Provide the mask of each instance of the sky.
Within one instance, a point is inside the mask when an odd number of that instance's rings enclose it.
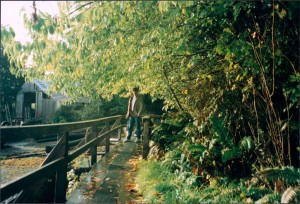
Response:
[[[14,40],[22,42],[23,43],[31,41],[28,33],[24,27],[23,22],[23,16],[20,15],[20,10],[24,7],[26,11],[27,15],[33,13],[33,1],[1,1],[1,27],[4,26],[4,27],[8,26],[12,27],[16,35]],[[36,1],[36,7],[39,12],[39,10],[45,12],[46,12],[52,15],[58,14],[58,12],[57,1]]]

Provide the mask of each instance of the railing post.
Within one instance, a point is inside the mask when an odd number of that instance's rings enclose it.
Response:
[[[118,139],[120,142],[121,138],[121,130],[123,129],[119,128],[118,131]]]
[[[97,161],[97,143],[95,143],[95,145],[90,148],[91,158],[91,165],[95,164]],[[96,126],[92,126],[91,140],[96,138],[97,136],[97,130]]]
[[[64,203],[66,200],[67,179],[67,168],[68,164],[66,163],[60,168],[56,171],[56,175],[55,190],[55,203]],[[65,132],[63,136],[64,144],[62,149],[64,157],[67,157],[68,155],[68,142],[69,132]]]
[[[150,118],[148,117],[144,117],[143,120],[144,129],[143,136],[143,148],[142,157],[143,159],[147,159],[147,158],[149,151],[150,148],[149,147],[150,131]]]
[[[110,135],[109,133],[106,137],[105,148],[105,153],[108,153],[110,150]],[[105,126],[108,127],[108,131],[109,129],[109,123],[107,122],[106,121]]]

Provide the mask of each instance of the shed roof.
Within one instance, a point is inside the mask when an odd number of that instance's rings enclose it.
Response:
[[[49,83],[48,83],[45,81],[40,81],[36,79],[34,79],[34,84],[42,91],[46,93],[49,87]]]
[[[49,83],[45,81],[41,81],[36,79],[34,79],[34,83],[39,89],[45,93],[49,94],[48,92],[50,84]],[[50,95],[53,100],[58,101],[65,101],[63,102],[71,101],[71,98],[61,93],[54,93]]]

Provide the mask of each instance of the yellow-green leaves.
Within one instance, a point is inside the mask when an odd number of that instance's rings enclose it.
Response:
[[[15,33],[13,29],[10,27],[9,26],[9,31],[13,38],[14,36],[15,38]]]
[[[169,5],[170,2],[166,1],[159,1],[158,3],[159,7],[159,10],[161,13],[165,11],[168,11]]]
[[[283,19],[286,15],[287,13],[285,9],[282,9],[281,11],[277,13],[280,18]]]

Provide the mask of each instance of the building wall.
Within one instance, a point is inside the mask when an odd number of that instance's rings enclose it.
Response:
[[[41,92],[36,92],[36,108],[35,117],[38,118],[42,118],[43,116],[42,117],[43,109],[42,103],[43,99],[43,92],[39,91]]]
[[[20,93],[22,94],[18,94],[16,100],[16,118],[21,118],[19,119],[23,118],[24,102],[24,93]]]
[[[19,93],[30,92],[35,92],[36,90],[34,84],[35,83],[27,82],[25,83],[24,84],[21,89]]]
[[[44,122],[46,122],[50,120],[51,119],[51,115],[57,110],[55,107],[56,106],[56,102],[52,99],[43,99],[42,102],[42,117]]]
[[[35,106],[35,118],[41,118],[44,122],[48,122],[51,118],[50,118],[53,113],[61,107],[61,103],[58,101],[53,100],[55,99],[49,99],[43,98],[43,93],[39,88],[33,84],[35,83],[27,82],[22,86],[22,87],[17,96],[16,103],[16,117],[22,119],[24,119],[24,93],[31,92],[31,93],[35,92],[36,93]]]

